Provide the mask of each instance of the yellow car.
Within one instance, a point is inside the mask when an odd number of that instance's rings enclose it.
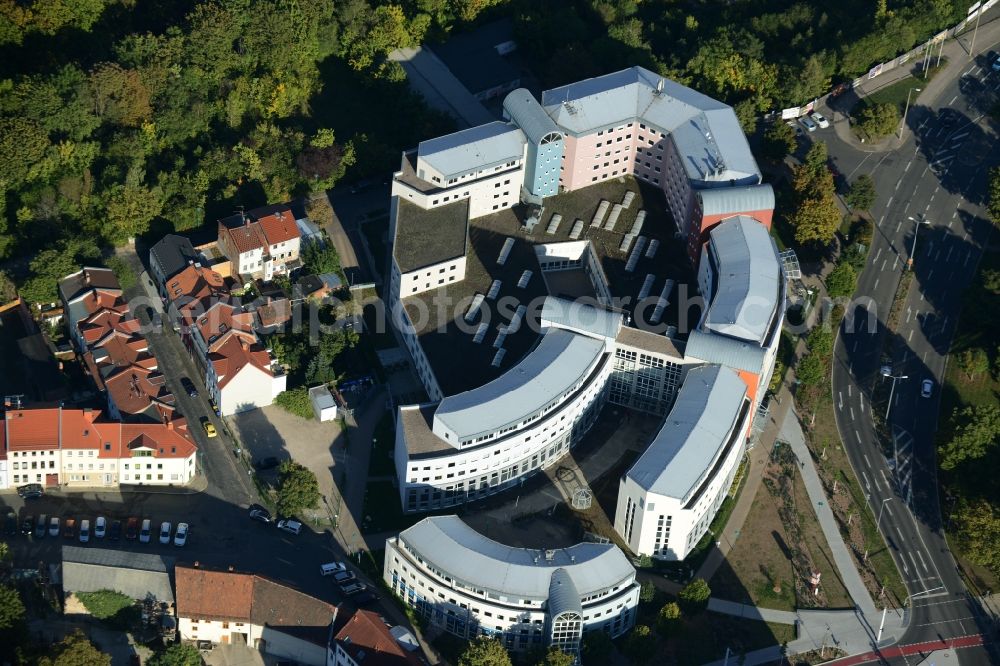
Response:
[[[203,425],[207,438],[213,438],[217,436],[217,432],[215,427],[210,421],[204,421]]]

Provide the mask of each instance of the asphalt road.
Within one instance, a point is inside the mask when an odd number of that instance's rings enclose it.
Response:
[[[961,306],[961,290],[972,281],[991,228],[983,208],[988,168],[996,162],[995,137],[982,115],[995,98],[1000,85],[1000,75],[983,68],[983,55],[933,99],[910,107],[906,142],[896,152],[861,153],[827,133],[830,156],[849,180],[864,172],[873,176],[879,196],[872,209],[877,224],[867,266],[858,281],[857,302],[849,310],[835,348],[832,387],[837,424],[846,450],[910,594],[909,626],[899,645],[957,639],[980,634],[992,641],[996,629],[976,599],[969,595],[942,534],[937,492],[934,435],[937,428],[940,392],[948,352]],[[885,363],[897,380],[888,423],[895,435],[892,445],[880,446],[873,419],[871,395],[885,396],[888,390],[880,373]],[[912,254],[915,232],[914,281],[896,333],[885,345],[885,325],[898,281]],[[970,647],[958,653],[962,664],[991,663],[984,647]],[[931,397],[921,397],[921,384],[926,378],[934,382]],[[885,655],[890,663],[906,663],[906,655]],[[883,398],[878,407],[883,417],[888,402]]]

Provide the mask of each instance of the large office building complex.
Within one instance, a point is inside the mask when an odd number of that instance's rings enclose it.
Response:
[[[659,434],[623,481],[615,527],[633,552],[665,559],[682,559],[701,537],[730,488],[758,408],[770,382],[784,310],[784,279],[777,250],[769,234],[775,195],[762,179],[732,108],[639,67],[544,92],[540,103],[523,88],[508,93],[503,105],[505,119],[425,142],[406,154],[392,184],[391,231],[393,242],[388,305],[429,401],[398,408],[394,457],[402,506],[406,512],[438,511],[503,491],[553,463],[584,438],[607,403],[664,418]],[[702,417],[708,403],[718,412]]]
[[[509,650],[522,651],[538,646],[554,646],[578,658],[584,633],[601,630],[616,638],[633,627],[640,592],[634,569],[622,551],[613,544],[582,543],[563,549],[537,550],[509,547],[486,538],[452,515],[425,519],[386,542],[384,581],[402,601],[433,625],[464,638],[486,635],[498,638]]]

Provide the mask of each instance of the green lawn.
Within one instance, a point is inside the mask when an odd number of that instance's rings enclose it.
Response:
[[[921,88],[932,79],[947,63],[947,59],[942,59],[940,66],[932,67],[925,73],[921,72],[903,79],[878,90],[865,97],[859,109],[865,104],[876,104],[883,103],[896,105],[902,115],[905,106],[908,93],[915,88]],[[915,105],[921,94],[914,91],[910,96],[910,106]]]

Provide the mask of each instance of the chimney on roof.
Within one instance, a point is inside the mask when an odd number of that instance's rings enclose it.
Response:
[[[193,568],[197,568],[196,569],[200,567],[200,563],[199,561],[195,561],[193,564]]]
[[[88,286],[91,282],[91,277],[89,273],[89,271],[85,270],[83,271],[84,277],[84,281]]]
[[[228,571],[230,572],[234,572],[234,567],[233,565],[229,565],[228,567]]]

